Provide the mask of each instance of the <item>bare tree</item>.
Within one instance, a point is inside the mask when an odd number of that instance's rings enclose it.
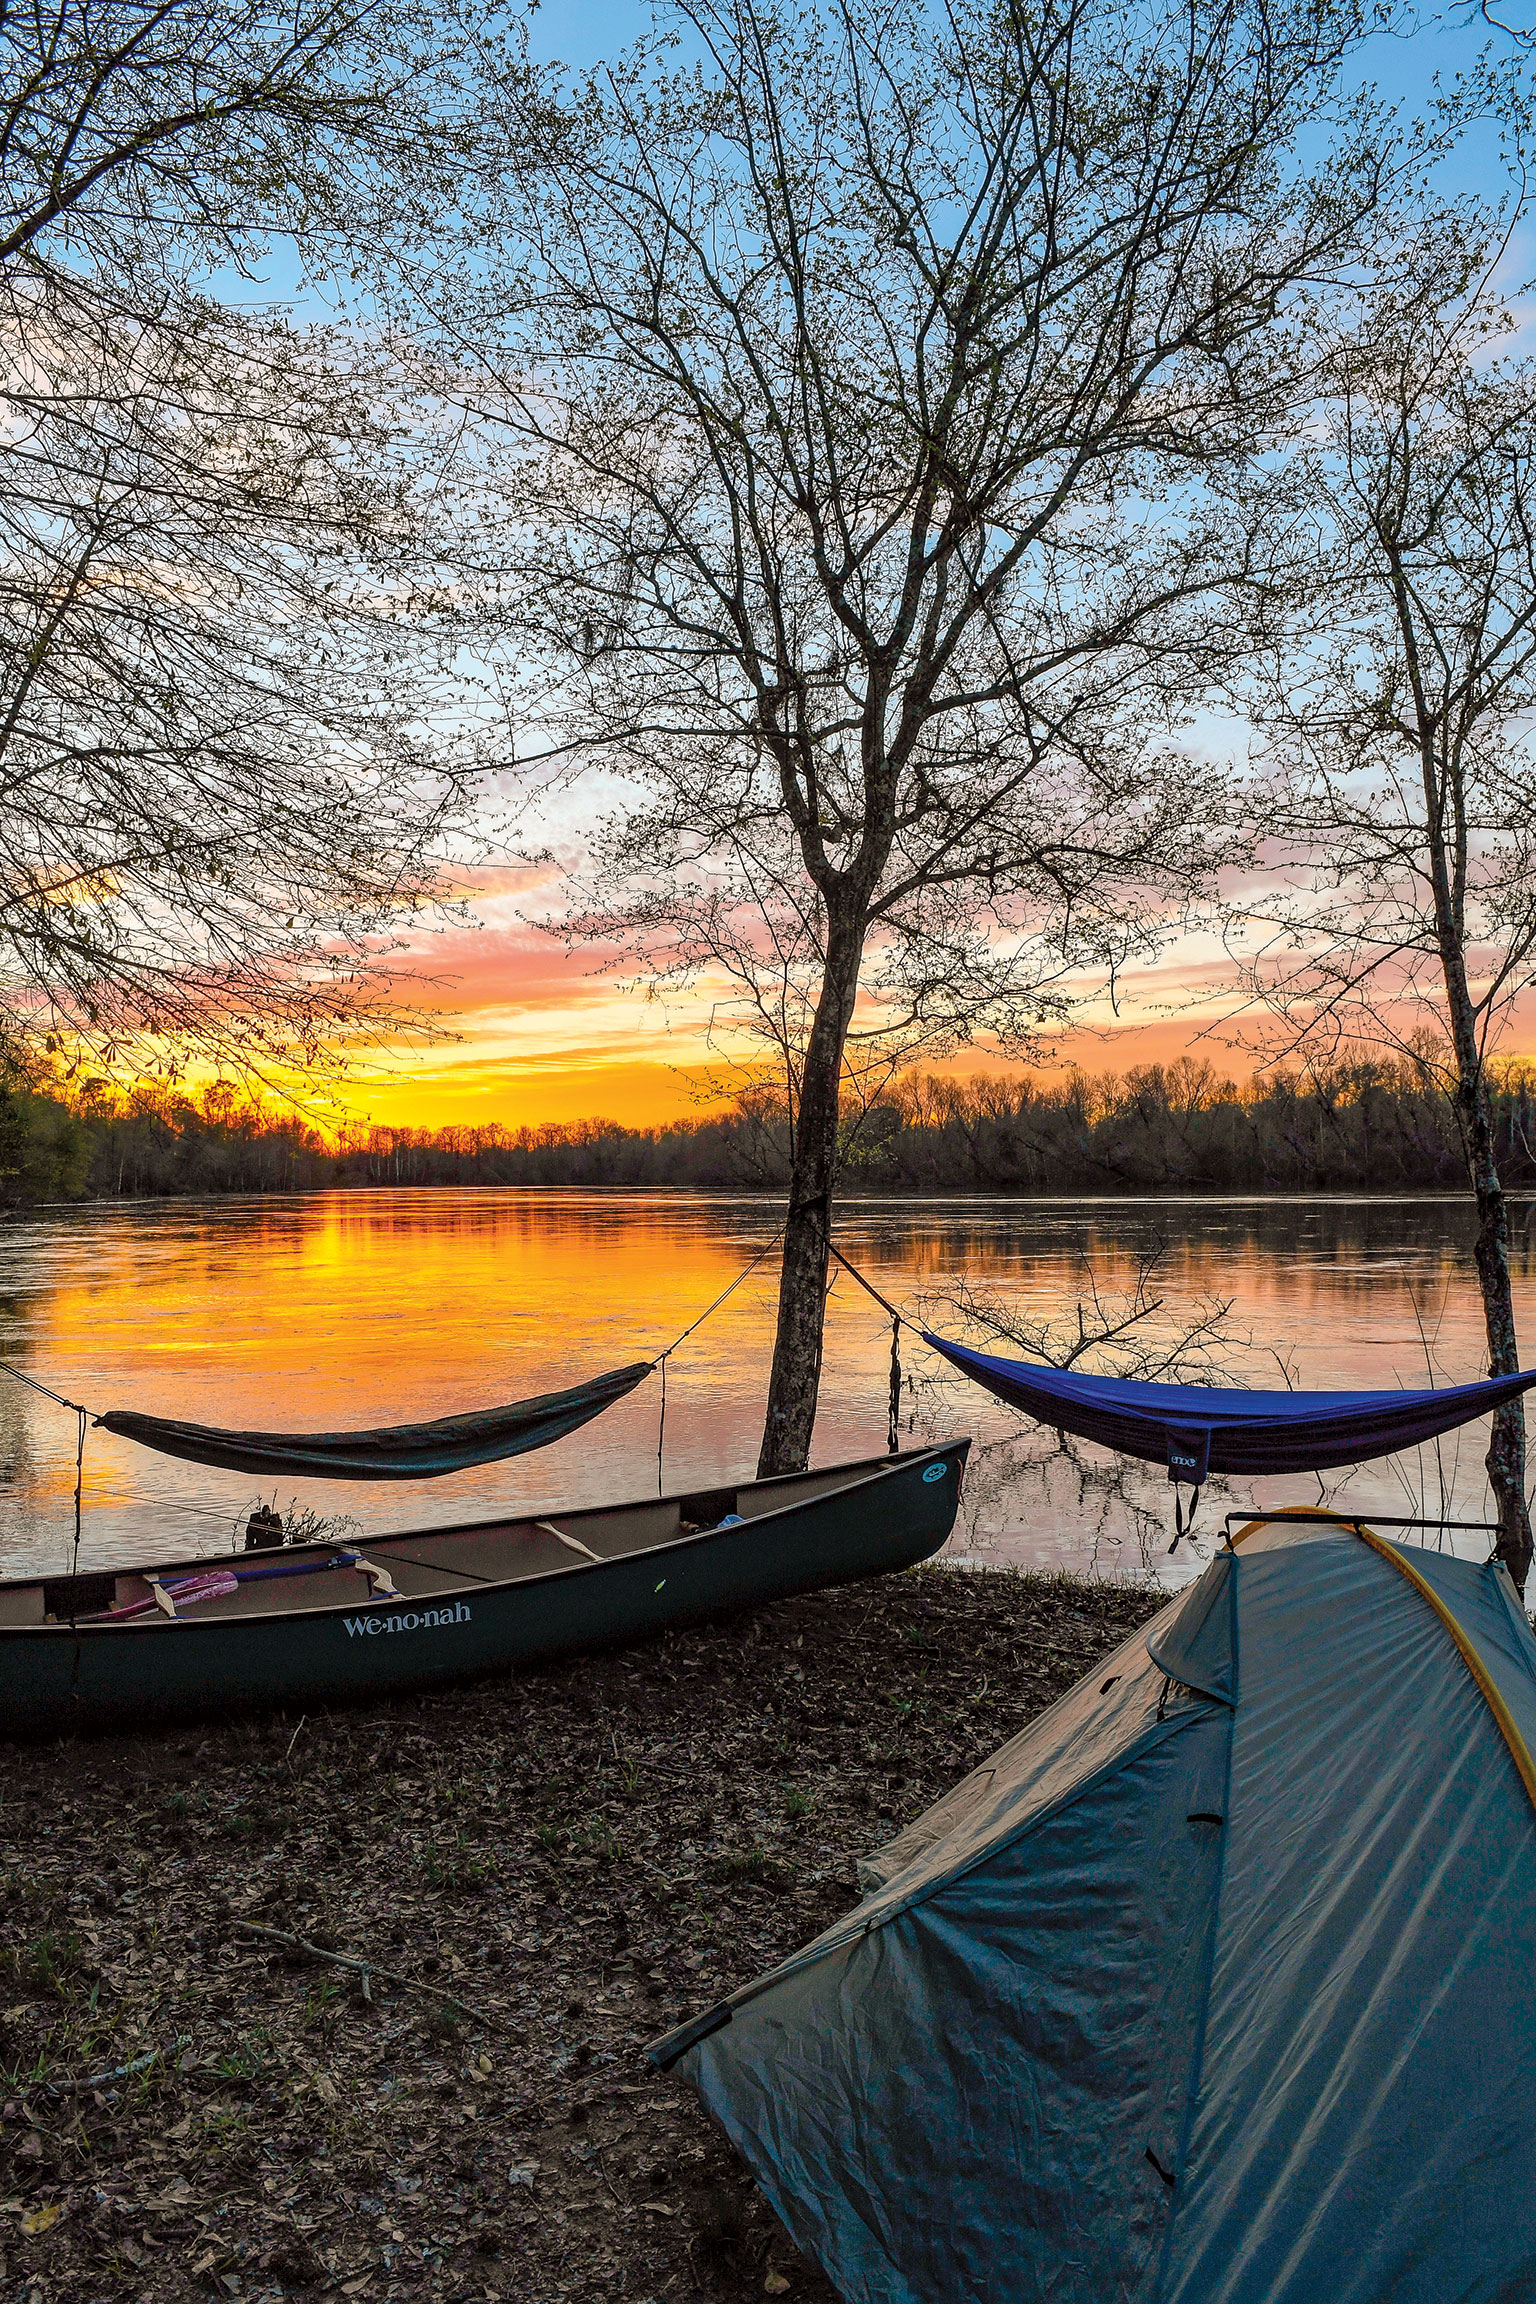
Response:
[[[442,890],[437,857],[458,795],[438,670],[457,636],[424,521],[424,420],[383,364],[333,328],[300,328],[213,290],[256,265],[276,233],[315,256],[360,230],[366,205],[406,163],[418,194],[450,185],[479,33],[456,13],[400,3],[209,6],[205,0],[59,0],[0,16],[0,1011],[11,1033],[131,1064],[319,1062],[324,1048],[392,1017],[386,966],[412,913]]]
[[[441,892],[440,850],[457,794],[429,721],[431,614],[416,610],[418,527],[387,402],[270,323],[247,332],[221,314],[200,329],[185,311],[178,330],[141,338],[137,367],[124,371],[120,330],[98,373],[77,325],[59,345],[28,337],[25,381],[12,377],[10,438],[0,476],[0,995],[13,1029],[126,1064],[321,1062],[324,1048],[382,1028],[394,1009],[383,968],[412,912]]]
[[[1514,21],[1518,11],[1502,4],[1502,0],[1465,0],[1462,19],[1469,21],[1474,10],[1486,24],[1505,35],[1516,44],[1526,47],[1536,46],[1536,25]]]
[[[1373,119],[1349,116],[1311,177],[1286,157],[1303,120],[1316,136],[1361,23],[1354,9],[1204,0],[1177,10],[1084,0],[898,7],[862,0],[794,13],[758,0],[686,0],[665,38],[586,79],[552,82],[516,114],[520,161],[502,185],[500,272],[467,269],[439,311],[445,352],[501,453],[506,631],[524,672],[525,755],[599,765],[599,916],[632,933],[652,968],[733,965],[793,1054],[794,1163],[762,1470],[804,1463],[817,1399],[829,1222],[851,1032],[876,1025],[908,1054],[985,1029],[1018,1046],[1083,968],[1109,975],[1152,934],[1155,905],[1205,866],[1199,774],[1157,740],[1228,575],[1194,503],[1197,475],[1252,446],[1290,384],[1307,294],[1361,256],[1388,172]]]
[[[482,21],[453,0],[428,8],[418,0],[235,0],[33,0],[0,13],[0,276],[8,285],[45,278],[66,294],[148,314],[161,308],[181,275],[206,273],[211,258],[243,265],[268,230],[356,233],[369,185],[381,169],[410,183],[419,201],[452,196],[462,130],[474,111],[476,72],[499,51]]]
[[[1536,363],[1493,357],[1506,316],[1481,267],[1489,251],[1456,237],[1416,288],[1385,298],[1333,358],[1328,422],[1291,461],[1277,489],[1294,554],[1288,617],[1257,704],[1279,769],[1265,796],[1264,829],[1292,863],[1289,889],[1245,912],[1247,975],[1256,995],[1283,1017],[1290,1045],[1388,1044],[1444,1090],[1455,1115],[1477,1214],[1476,1255],[1492,1374],[1520,1367],[1509,1268],[1509,1221],[1496,1155],[1497,1052],[1515,1000],[1536,975],[1536,762],[1530,736],[1536,701]],[[1498,1553],[1522,1590],[1532,1561],[1522,1406],[1516,1402],[1496,1416],[1486,1463],[1499,1517]]]

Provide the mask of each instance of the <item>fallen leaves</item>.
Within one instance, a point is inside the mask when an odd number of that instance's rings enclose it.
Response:
[[[645,2064],[642,2044],[701,2011],[823,1929],[857,1898],[853,1859],[901,1827],[1127,1633],[1148,1606],[1136,1593],[937,1571],[817,1595],[628,1650],[532,1669],[490,1686],[312,1718],[233,1721],[199,1741],[178,1732],[10,1752],[0,1832],[0,1898],[25,1939],[100,1938],[99,1976],[8,2011],[7,2061],[51,2085],[0,2092],[0,2173],[11,2281],[47,2266],[48,2295],[103,2304],[183,2304],[189,2275],[216,2297],[297,2292],[405,2304],[617,2293],[740,2304],[759,2294],[832,2304],[813,2269],[785,2259],[783,2233],[687,2091]],[[219,1823],[236,1803],[256,1821],[237,1843]],[[371,2000],[342,1959],[368,1966]]]

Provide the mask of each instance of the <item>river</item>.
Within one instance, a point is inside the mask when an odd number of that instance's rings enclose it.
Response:
[[[657,1352],[698,1316],[778,1229],[777,1206],[757,1196],[434,1190],[101,1205],[27,1213],[0,1230],[0,1358],[71,1400],[241,1428],[320,1429],[410,1421],[521,1398]],[[938,1328],[986,1342],[945,1300],[966,1283],[1035,1318],[1071,1323],[1081,1302],[1117,1317],[1148,1261],[1149,1333],[1165,1345],[1214,1317],[1209,1371],[1229,1383],[1312,1388],[1469,1380],[1484,1368],[1468,1209],[1457,1199],[1032,1200],[968,1198],[842,1201],[838,1239],[884,1294]],[[655,1379],[552,1450],[430,1482],[266,1484],[153,1455],[97,1430],[86,1435],[80,1565],[224,1550],[257,1498],[351,1520],[357,1534],[655,1492],[661,1386]],[[904,1340],[903,1422],[916,1438],[969,1430],[978,1440],[954,1558],[1184,1580],[1232,1507],[1318,1500],[1316,1478],[1211,1485],[1201,1508],[1200,1548],[1169,1557],[1170,1493],[1160,1474],[1076,1444],[1066,1452],[971,1386],[939,1380],[926,1348]],[[752,1473],[773,1327],[774,1260],[770,1255],[670,1361],[662,1474],[668,1490]],[[0,1379],[0,1572],[67,1567],[74,1542],[75,1419],[35,1393]],[[844,1273],[831,1291],[816,1461],[879,1453],[886,1439],[889,1322]],[[1374,1513],[1486,1519],[1482,1424],[1416,1453],[1329,1478],[1329,1495]],[[1516,1287],[1522,1330],[1536,1349],[1536,1275],[1525,1207],[1516,1210]]]

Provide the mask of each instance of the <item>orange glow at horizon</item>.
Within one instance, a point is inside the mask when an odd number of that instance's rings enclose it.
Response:
[[[501,1054],[479,1042],[470,1025],[460,1044],[403,1056],[386,1076],[363,1074],[337,1088],[334,1102],[349,1125],[422,1128],[500,1126],[510,1129],[606,1120],[637,1129],[694,1121],[728,1110],[734,1092],[730,1067],[698,1044],[686,1054],[684,1040],[673,1057],[632,1055],[620,1043],[599,1047],[579,1044],[562,1055],[558,1018],[551,1017],[545,1055]],[[939,1064],[913,1067],[957,1076],[1030,1072],[1048,1079],[1075,1069],[1090,1074],[1122,1074],[1136,1066],[1171,1063],[1186,1055],[1209,1061],[1217,1074],[1244,1082],[1255,1068],[1252,1056],[1200,1034],[1195,1022],[1157,1019],[1101,1032],[1083,1029],[1061,1036],[1034,1064],[1019,1064],[977,1045]]]
[[[712,989],[701,985],[691,998],[660,1000],[621,975],[618,953],[589,949],[576,954],[503,905],[530,892],[524,883],[480,893],[480,924],[452,930],[427,953],[419,1005],[454,1036],[432,1045],[397,1045],[329,1090],[313,1114],[319,1124],[434,1129],[450,1126],[520,1128],[603,1120],[642,1129],[721,1113],[752,1074],[750,1045],[740,1044],[733,1064],[729,1036],[711,1039]],[[1228,969],[1208,947],[1194,939],[1137,972],[1116,1015],[1102,996],[1086,998],[1080,1023],[1052,1038],[1029,1065],[1007,1059],[983,1040],[940,1063],[914,1066],[954,1076],[1030,1072],[1048,1079],[1075,1069],[1090,1075],[1117,1074],[1190,1056],[1243,1085],[1259,1067],[1258,1053],[1229,1012]],[[1536,1048],[1536,993],[1508,1021],[1503,1052]]]

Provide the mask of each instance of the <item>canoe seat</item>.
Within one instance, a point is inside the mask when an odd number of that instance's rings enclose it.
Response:
[[[371,1597],[378,1599],[394,1599],[402,1596],[389,1570],[378,1566],[355,1550],[340,1549],[337,1556],[368,1579]]]

